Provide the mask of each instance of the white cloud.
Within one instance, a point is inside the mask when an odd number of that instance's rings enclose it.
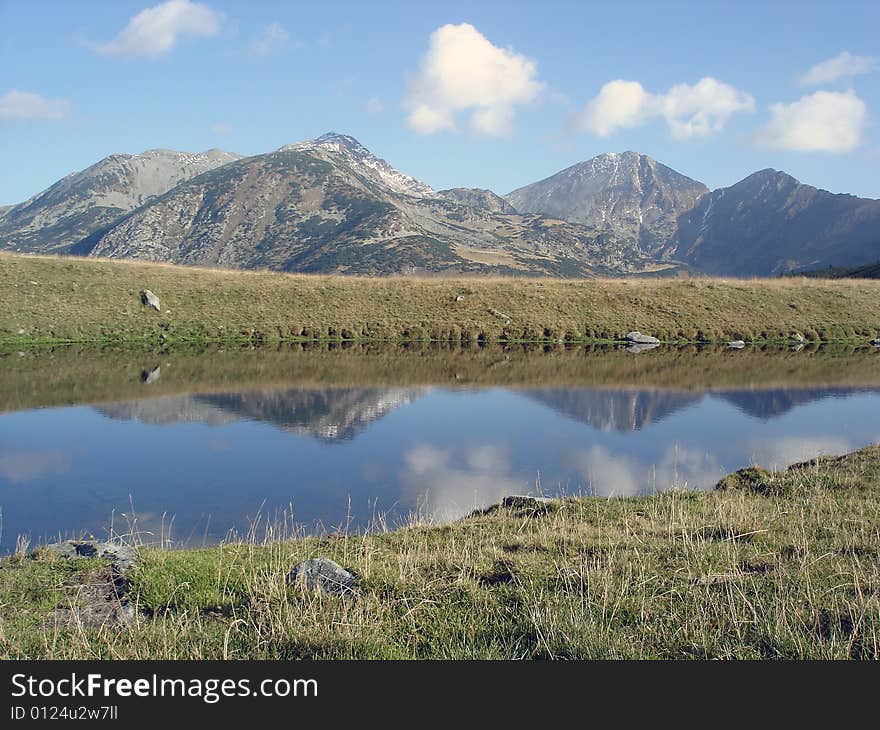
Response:
[[[644,470],[631,459],[625,456],[616,456],[603,446],[594,445],[588,449],[577,451],[570,454],[567,461],[583,478],[589,494],[604,496],[628,496],[647,491],[648,486],[644,481]]]
[[[800,78],[800,85],[816,85],[832,83],[842,79],[846,79],[871,72],[876,67],[877,59],[869,56],[855,56],[844,50],[837,56],[818,63]]]
[[[422,516],[434,521],[447,522],[461,517],[476,509],[496,503],[507,495],[528,493],[530,485],[510,473],[511,465],[505,446],[486,444],[473,446],[464,450],[463,459],[456,459],[452,450],[436,448],[430,445],[416,446],[403,454],[404,467],[401,478],[405,501],[417,505]]]
[[[163,3],[146,9],[135,15],[118,35],[107,43],[91,44],[93,49],[102,54],[112,56],[136,56],[157,57],[171,51],[182,37],[211,37],[220,33],[221,17],[206,5],[185,0],[168,0]]]
[[[801,437],[787,437],[771,438],[750,443],[752,462],[768,469],[783,469],[795,463],[801,462],[821,456],[843,454],[853,451],[857,446],[844,438],[836,436],[805,436]]]
[[[289,38],[288,32],[277,22],[274,22],[265,28],[257,40],[252,44],[251,49],[254,54],[260,56],[266,56],[278,50],[288,42]]]
[[[0,124],[5,123],[35,121],[57,121],[66,118],[70,112],[70,102],[65,99],[49,99],[36,93],[12,90],[0,97]]]
[[[513,50],[496,47],[469,23],[456,25],[446,24],[431,34],[428,51],[422,58],[419,71],[408,80],[408,92],[403,106],[409,111],[407,124],[418,133],[429,134],[458,128],[457,115],[464,113],[467,117],[467,126],[473,133],[508,137],[512,132],[516,106],[534,101],[544,89],[544,84],[538,80],[536,63]]]
[[[674,138],[683,140],[720,131],[733,114],[754,111],[755,105],[752,96],[714,78],[705,77],[693,85],[677,84],[661,95],[647,92],[641,84],[635,81],[617,80],[606,83],[599,92],[574,119],[574,130],[590,133],[600,137],[607,137],[622,128],[637,126],[655,118],[665,119]]]
[[[757,133],[756,140],[761,146],[797,151],[849,152],[860,144],[867,113],[865,103],[851,89],[845,92],[820,91],[787,105],[779,103],[770,106],[771,120]]]
[[[705,77],[694,85],[680,84],[673,87],[659,99],[661,106],[661,113],[669,125],[673,135],[679,139],[686,139],[692,136],[704,136],[721,130],[729,118],[736,113],[754,111],[755,105],[753,97],[711,77]]]
[[[596,97],[589,102],[584,110],[576,119],[575,124],[579,131],[586,131],[601,137],[605,137],[624,127],[631,127],[641,123],[647,118],[650,105],[650,96],[644,89],[640,83],[622,80],[615,80],[605,84]]]
[[[387,104],[377,97],[372,97],[365,103],[364,110],[369,114],[378,114],[384,112],[387,108]]]
[[[638,460],[629,455],[613,453],[601,445],[594,445],[588,449],[569,452],[564,459],[566,463],[582,476],[589,494],[600,496],[629,496],[673,488],[700,489],[710,489],[725,472],[710,454],[697,448],[693,450],[675,445],[669,447],[656,462]]]

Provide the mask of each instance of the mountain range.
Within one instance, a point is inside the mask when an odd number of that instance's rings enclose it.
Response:
[[[636,151],[603,154],[502,196],[485,189],[457,188],[440,191],[396,169],[349,136],[333,133],[249,158],[215,149],[195,154],[156,149],[136,155],[114,154],[82,171],[71,174],[24,203],[0,208],[0,250],[96,256],[235,268],[376,275],[422,273],[588,276],[693,271],[732,276],[764,276],[830,266],[855,266],[880,259],[880,201],[834,194],[805,185],[781,171],[763,170],[730,187],[714,190]]]
[[[331,443],[340,443],[352,439],[397,409],[415,402],[430,392],[428,387],[394,388],[370,387],[327,388],[314,389],[265,390],[171,396],[102,405],[96,411],[109,418],[161,425],[192,423],[219,426],[243,420],[260,422],[285,431]],[[798,406],[853,394],[853,388],[838,387],[758,390],[707,391],[598,389],[528,389],[512,391],[575,421],[604,432],[633,432],[657,424],[711,396],[731,405],[752,418],[767,420],[787,414]]]

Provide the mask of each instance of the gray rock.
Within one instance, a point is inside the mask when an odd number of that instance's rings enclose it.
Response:
[[[489,308],[488,312],[495,316],[505,320],[505,324],[510,324],[511,320],[511,316],[497,309],[493,308]]]
[[[474,512],[471,516],[476,516],[493,514],[501,509],[505,509],[533,516],[537,516],[548,512],[557,501],[556,499],[545,497],[525,495],[511,495],[503,498],[500,502]]]
[[[42,549],[58,557],[67,559],[82,558],[109,559],[115,568],[121,573],[125,573],[133,567],[137,557],[136,550],[130,546],[94,540],[69,540],[47,545]]]
[[[130,583],[114,568],[103,568],[80,577],[71,585],[66,587],[65,605],[55,609],[49,616],[57,623],[70,626],[79,626],[100,627],[129,625],[135,618],[137,613],[128,596]]]
[[[880,338],[876,338],[871,341],[871,344],[876,347],[880,347]]]
[[[645,335],[637,331],[633,331],[626,334],[626,340],[631,343],[640,344],[660,344],[660,340],[657,338],[649,335]]]
[[[642,352],[648,351],[659,347],[659,343],[647,343],[643,344],[633,343],[625,348],[628,353],[634,354],[638,354]]]
[[[286,577],[286,584],[299,586],[308,591],[315,591],[343,597],[352,598],[356,596],[360,590],[358,579],[354,575],[331,560],[326,558],[313,558],[300,563],[294,567]]]
[[[141,380],[144,385],[151,385],[159,380],[161,373],[161,367],[158,365],[150,369],[143,369],[141,375]]]
[[[458,295],[455,297],[455,301],[458,302],[464,301],[465,298],[464,295]]]
[[[805,340],[804,336],[800,333],[795,331],[792,335],[792,340],[799,343],[803,343]]]
[[[158,297],[148,289],[144,289],[141,293],[141,298],[143,305],[151,307],[158,312],[161,311],[160,301]]]
[[[731,341],[727,343],[727,347],[731,349],[743,349],[746,343],[742,340],[734,340],[736,341]]]

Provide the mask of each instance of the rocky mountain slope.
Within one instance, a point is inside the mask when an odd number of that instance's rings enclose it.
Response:
[[[452,189],[438,191],[437,195],[442,198],[474,208],[496,213],[517,215],[516,209],[502,197],[489,190],[476,188],[454,188]]]
[[[312,141],[285,146],[275,152],[238,160],[183,182],[109,226],[90,235],[72,249],[74,253],[237,268],[265,268],[288,271],[375,274],[431,272],[581,275],[615,273],[645,265],[646,257],[597,239],[596,232],[581,225],[534,215],[519,216],[492,195],[479,191],[438,193],[373,156],[351,137],[329,134]]]
[[[543,180],[515,190],[503,197],[519,212],[540,214],[586,225],[604,233],[610,233],[617,239],[631,242],[646,254],[654,254],[663,248],[674,234],[678,216],[692,208],[701,195],[709,191],[706,186],[673,170],[645,155],[628,152],[603,154],[565,169]]]
[[[214,149],[197,154],[158,149],[134,155],[114,154],[79,172],[69,175],[27,201],[0,211],[0,248],[22,251],[63,253],[69,251],[77,241],[185,180],[240,158],[235,154]]]
[[[374,155],[351,136],[331,133],[248,158],[217,150],[194,154],[155,149],[138,155],[113,155],[65,179],[20,205],[0,207],[0,249],[127,258],[234,268],[377,275],[420,273],[587,276],[695,270],[718,275],[770,276],[792,271],[863,265],[880,259],[880,202],[821,191],[774,170],[763,170],[730,187],[709,192],[704,185],[636,152],[602,154],[502,197],[487,189],[463,188],[436,191]]]
[[[767,276],[797,269],[864,264],[880,258],[880,201],[827,192],[801,183],[786,173],[768,169],[753,174],[731,187],[718,189],[704,196],[695,207],[680,218],[675,238],[664,253],[667,257],[685,261],[702,271],[712,274],[743,276]]]

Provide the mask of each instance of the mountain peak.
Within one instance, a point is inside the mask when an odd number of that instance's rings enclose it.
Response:
[[[353,136],[339,133],[334,131],[330,131],[319,136],[313,139],[309,139],[286,145],[280,148],[282,151],[291,150],[297,150],[323,148],[338,152],[342,152],[346,151],[361,156],[372,155],[372,153]]]
[[[422,197],[434,196],[434,191],[430,186],[393,168],[389,163],[375,155],[352,136],[331,131],[311,140],[307,140],[282,147],[280,151],[300,151],[341,156],[350,167],[397,193]]]
[[[505,198],[519,213],[535,213],[582,224],[599,231],[611,233],[620,240],[628,240],[643,253],[653,254],[662,249],[674,232],[678,215],[692,208],[700,196],[707,192],[706,186],[638,152],[628,150],[621,153],[604,153],[569,167],[545,179],[509,193]]]
[[[316,138],[314,142],[318,144],[337,144],[353,150],[367,150],[357,139],[352,136],[331,131]]]
[[[801,185],[800,181],[787,173],[771,168],[766,168],[751,174],[731,187],[742,187],[746,188],[763,187],[792,189]]]
[[[69,174],[42,192],[4,212],[0,236],[6,247],[18,250],[64,251],[84,236],[172,188],[179,183],[241,158],[235,154],[219,150],[191,153],[159,148],[146,150],[137,154],[121,153],[111,154],[85,169]]]

